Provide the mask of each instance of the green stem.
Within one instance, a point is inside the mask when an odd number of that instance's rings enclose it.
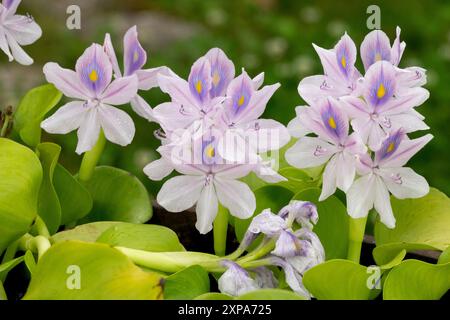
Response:
[[[141,250],[122,247],[114,247],[130,258],[135,264],[151,269],[171,273],[177,272],[187,267],[195,265],[200,265],[210,272],[216,272],[223,271],[223,268],[220,264],[221,258],[217,256],[198,252],[150,252]]]
[[[3,300],[8,300],[7,297],[6,293],[4,289],[2,281],[0,281],[0,301]]]
[[[19,243],[19,241],[15,241],[9,246],[8,247],[5,253],[1,262],[1,264],[8,262],[14,259],[16,253],[18,249]],[[0,276],[0,282],[4,282],[6,278],[8,273],[6,272],[5,272],[1,275]]]
[[[35,224],[36,230],[38,233],[38,234],[47,238],[50,238],[50,234],[47,227],[45,223],[40,216],[37,216],[35,220]]]
[[[364,237],[366,224],[367,220],[367,216],[363,218],[356,219],[350,218],[349,221],[349,242],[347,259],[358,263],[360,262],[361,250]]]
[[[238,264],[243,268],[255,268],[263,266],[271,265],[272,263],[273,262],[269,259],[260,259],[262,260],[257,260],[245,262],[239,262]]]
[[[85,182],[90,180],[94,172],[94,170],[97,164],[104,149],[106,143],[106,139],[103,131],[101,131],[98,140],[96,144],[92,150],[88,151],[84,154],[80,168],[78,177],[80,181]]]
[[[269,239],[265,238],[261,243],[258,247],[258,248],[253,251],[240,259],[237,261],[239,264],[243,264],[248,262],[251,261],[256,260],[265,256],[271,252],[275,247],[275,242],[273,239]]]
[[[0,133],[0,137],[5,137],[7,133],[11,118],[9,115],[5,115],[5,119]]]
[[[224,256],[226,252],[226,247],[227,235],[228,225],[229,213],[226,208],[219,204],[218,212],[213,224],[214,244],[214,251],[217,256]]]

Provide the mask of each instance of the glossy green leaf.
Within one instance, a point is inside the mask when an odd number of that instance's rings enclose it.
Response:
[[[44,174],[42,183],[39,194],[38,209],[38,213],[45,223],[50,233],[51,234],[55,233],[58,229],[61,223],[61,206],[55,189],[53,185],[53,177],[55,168],[60,154],[61,148],[59,145],[52,143],[41,143],[36,148],[36,152],[40,159]]]
[[[436,265],[417,260],[406,260],[390,271],[384,283],[383,290],[383,298],[386,300],[431,300],[440,299],[450,288],[450,263],[440,264]]]
[[[24,258],[23,256],[22,256],[9,261],[2,264],[0,264],[0,275],[1,275],[6,272],[6,273],[13,269],[16,266],[22,262],[23,262]]]
[[[122,222],[110,221],[104,221],[100,222],[97,222],[85,224],[78,226],[73,229],[59,232],[55,234],[51,237],[52,242],[56,242],[54,243],[70,240],[77,240],[85,242],[96,242],[100,235],[111,227],[119,224]]]
[[[59,200],[61,208],[61,225],[65,225],[82,218],[88,214],[91,210],[93,205],[93,201],[87,189],[80,183],[62,166],[58,164],[56,165],[53,177],[53,184]]]
[[[438,264],[442,264],[449,263],[450,261],[450,245],[446,250],[442,252],[443,253],[439,256],[438,263]]]
[[[0,138],[0,223],[0,254],[12,242],[16,240],[29,231],[30,227],[36,216],[37,212],[38,196],[43,174],[41,165],[38,158],[34,152],[27,148],[17,143],[7,139]]]
[[[295,193],[299,192],[306,189],[316,187],[318,186],[318,181],[313,180],[304,170],[299,169],[292,167],[286,167],[281,169],[280,169],[278,173],[288,179],[288,181],[279,182],[277,185],[284,187],[290,190]]]
[[[431,246],[423,244],[417,243],[412,243],[397,242],[393,243],[389,243],[377,246],[373,251],[373,255],[375,262],[379,265],[383,265],[388,263],[394,259],[398,254],[404,250],[406,254],[406,252],[411,252],[417,250],[435,250],[435,248]]]
[[[41,137],[41,130],[40,125],[45,116],[50,110],[56,106],[62,97],[62,93],[57,90],[52,84],[45,84],[47,85],[40,86],[33,89],[27,93],[20,103],[15,115],[15,128],[18,132],[21,138],[27,145],[35,147],[40,143]]]
[[[385,263],[379,266],[383,270],[388,270],[393,268],[401,263],[405,257],[407,252],[405,249],[402,249],[401,251],[388,262]]]
[[[254,216],[259,214],[265,209],[270,208],[272,212],[276,213],[286,205],[288,204],[293,195],[292,191],[283,187],[270,185],[271,186],[265,186],[261,188],[254,191],[256,199],[256,208]],[[235,223],[234,223],[236,235],[239,241],[241,241],[253,218],[243,220],[241,219],[235,219]]]
[[[396,228],[390,229],[385,226],[378,220],[375,225],[375,238],[377,245],[381,247],[375,251],[374,255],[377,260],[387,261],[391,256],[396,254],[394,248],[397,248],[397,252],[404,248],[408,251],[420,249],[426,249],[445,250],[450,244],[450,199],[443,193],[431,187],[430,192],[427,196],[417,199],[410,199],[400,200],[393,198],[391,200],[393,211],[396,218]],[[385,255],[390,257],[382,257]]]
[[[170,229],[163,226],[156,225],[124,223],[118,223],[105,230],[96,241],[101,243],[105,243],[114,246],[118,246],[155,252],[185,251],[184,247],[180,244],[177,234]]]
[[[235,300],[307,300],[306,298],[299,295],[291,291],[279,289],[262,289],[249,292],[236,298]]]
[[[162,285],[162,278],[152,273],[143,271],[132,263],[130,259],[117,250],[104,244],[92,243],[86,243],[75,241],[68,241],[53,245],[42,257],[37,265],[24,299],[69,300],[111,300],[134,299],[159,299],[163,298]]]
[[[198,296],[210,292],[210,283],[208,273],[202,267],[195,265],[196,266],[191,266],[170,276],[165,279],[164,294],[165,299],[170,300],[191,300]]]
[[[310,293],[319,300],[367,300],[373,297],[373,291],[380,291],[377,289],[371,290],[377,281],[373,277],[377,275],[373,273],[365,267],[348,260],[337,259],[328,261],[312,268],[305,272],[303,279],[303,283]]]
[[[26,265],[30,273],[31,274],[33,274],[35,272],[36,266],[36,261],[31,251],[29,250],[27,250],[23,258],[24,258],[25,265]]]
[[[321,190],[313,187],[312,189],[308,189],[296,194],[293,198],[295,200],[310,201],[316,204],[319,216],[318,222],[314,228],[314,231],[319,237],[325,250],[327,260],[347,257],[348,239],[348,227],[349,223],[346,208],[340,200],[334,196],[331,196],[325,200],[319,202],[318,200]]]
[[[230,296],[225,294],[213,292],[209,292],[211,293],[206,293],[196,297],[194,300],[233,300],[233,297]]]
[[[146,189],[142,183],[134,176],[123,170],[106,166],[96,167],[92,178],[85,184],[93,199],[93,207],[90,213],[83,220],[84,222],[101,221],[120,221],[136,223],[143,223],[149,220],[152,216],[152,208],[150,199]]]

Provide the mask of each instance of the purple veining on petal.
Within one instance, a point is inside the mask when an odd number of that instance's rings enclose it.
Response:
[[[396,88],[395,72],[391,64],[383,61],[384,62],[378,62],[370,67],[366,75],[368,88],[367,89],[368,101],[373,107],[377,108],[383,105],[392,98],[395,92]]]
[[[347,78],[352,75],[352,73],[356,57],[356,49],[353,42],[349,36],[345,34],[335,47],[336,57],[338,66],[341,71]]]
[[[252,96],[253,92],[252,82],[248,75],[245,73],[241,75],[241,81],[233,89],[231,94],[232,108],[232,115],[236,116],[243,112],[248,105]]]
[[[96,96],[102,93],[109,84],[112,76],[112,66],[108,57],[101,46],[96,44],[91,45],[77,61],[76,69],[81,81],[87,89],[88,89]]]
[[[190,90],[193,96],[195,96],[198,101],[203,104],[206,100],[209,95],[209,91],[211,86],[211,69],[209,61],[204,57],[202,57],[196,61],[192,67],[191,70],[188,81]]]
[[[132,27],[126,34],[124,38],[124,54],[125,76],[130,75],[139,70],[143,67],[147,59],[147,55],[145,51],[138,40],[138,36],[136,27]]]
[[[393,155],[398,148],[400,144],[405,137],[405,132],[401,129],[399,129],[391,134],[389,137],[384,140],[381,147],[376,153],[375,158],[377,163],[380,161],[385,159]]]
[[[367,70],[370,66],[379,61],[391,61],[391,49],[389,39],[386,34],[382,31],[378,30],[374,30],[367,35],[361,45],[361,54],[365,69]]]
[[[12,4],[15,0],[2,0],[4,1],[2,3],[4,7],[8,9],[10,8]]]
[[[206,58],[210,61],[211,69],[211,77],[212,81],[210,93],[211,98],[224,95],[229,84],[232,80],[234,78],[235,72],[234,64],[228,58],[222,50],[217,48],[213,48],[206,54]]]
[[[218,140],[213,136],[209,137],[211,138],[203,139],[202,142],[202,163],[205,165],[212,165],[217,164],[218,160],[217,149]]]
[[[347,121],[342,113],[334,104],[329,98],[326,103],[321,107],[320,114],[322,122],[324,127],[330,135],[336,138],[338,142],[340,142],[347,137],[348,133],[348,124],[346,124],[346,120]]]

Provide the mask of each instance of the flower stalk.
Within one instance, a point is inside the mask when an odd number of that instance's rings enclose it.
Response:
[[[226,251],[226,247],[227,235],[228,227],[229,213],[227,209],[221,205],[219,205],[218,213],[214,221],[213,225],[214,245],[214,251],[217,256],[225,256]]]
[[[349,219],[349,242],[347,259],[355,262],[359,264],[360,260],[362,245],[364,237],[366,224],[367,220],[367,216],[365,217],[356,219],[352,218]]]
[[[99,160],[104,149],[106,143],[106,139],[104,134],[101,129],[98,140],[92,150],[88,151],[84,154],[80,168],[78,177],[79,181],[84,182],[88,182],[91,178],[94,172],[94,170]]]

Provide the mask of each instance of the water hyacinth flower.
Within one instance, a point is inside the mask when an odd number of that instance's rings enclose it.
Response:
[[[8,57],[10,62],[14,60],[23,65],[32,65],[33,59],[20,47],[32,44],[42,36],[42,31],[38,24],[34,20],[31,16],[18,15],[16,13],[21,0],[4,0],[0,5],[0,48]]]
[[[323,200],[335,193],[337,187],[345,192],[349,189],[355,177],[356,167],[356,159],[354,155],[360,153],[367,151],[358,134],[349,134],[349,121],[339,101],[331,97],[318,102],[301,113],[301,118],[298,119],[301,126],[318,135],[318,137],[313,137],[305,136],[300,138],[293,147],[287,151],[285,157],[289,164],[299,168],[305,168],[316,167],[321,165],[327,163],[323,176],[323,186],[320,200]]]
[[[66,96],[77,100],[68,103],[56,111],[53,115],[42,122],[41,127],[49,133],[64,134],[78,129],[78,144],[76,150],[78,154],[91,150],[97,141],[101,130],[104,132],[106,139],[116,144],[123,146],[130,144],[135,134],[134,124],[130,116],[123,111],[113,106],[129,103],[136,95],[138,88],[138,80],[136,75],[122,77],[112,81],[112,66],[102,46],[98,44],[92,44],[78,60],[74,71],[61,68],[57,63],[47,63],[44,67],[44,73],[48,82],[53,84]]]
[[[261,288],[256,280],[251,278],[248,272],[237,264],[233,262],[225,259],[222,263],[227,269],[218,280],[218,285],[220,292],[233,296],[239,296],[249,292],[257,290]]]
[[[351,38],[346,33],[332,50],[324,49],[314,44],[313,46],[320,58],[324,71],[324,75],[311,76],[303,79],[298,86],[298,91],[300,95],[308,104],[312,104],[318,100],[330,96],[338,98],[339,97],[353,94],[357,95],[358,91],[358,80],[361,76],[355,65],[357,54],[356,46]]]
[[[317,224],[319,217],[316,205],[309,201],[292,200],[289,204],[281,209],[278,215],[283,218],[290,222],[290,221],[294,220],[304,228],[308,228],[308,229],[312,230],[314,225]]]
[[[429,91],[420,87],[412,88],[398,96],[398,84],[394,67],[389,63],[385,61],[380,61],[370,66],[365,76],[363,92],[364,100],[356,97],[349,96],[341,98],[345,105],[345,110],[352,119],[351,123],[353,128],[359,135],[364,143],[367,143],[372,150],[377,150],[381,143],[388,133],[397,129],[402,128],[407,133],[413,132],[419,130],[425,130],[430,128],[423,121],[423,119],[413,108],[421,104],[429,98]]]
[[[148,69],[142,69],[147,61],[147,54],[138,40],[137,26],[132,26],[126,33],[123,40],[124,54],[123,61],[124,71],[122,74],[114,48],[112,44],[110,35],[106,34],[103,47],[112,64],[114,74],[116,78],[131,76],[135,74],[138,80],[138,89],[146,91],[158,86],[157,75],[162,74],[171,76],[175,75],[170,69],[164,66]],[[154,121],[153,111],[149,104],[139,95],[136,95],[130,102],[133,110],[140,116],[150,121]]]
[[[379,150],[375,152],[375,156],[373,160],[368,154],[361,155],[359,161],[358,172],[360,176],[353,184],[347,193],[347,207],[349,215],[354,218],[366,217],[370,209],[375,208],[379,214],[381,222],[390,228],[395,228],[395,220],[390,203],[390,192],[398,199],[413,198],[418,198],[426,195],[429,191],[429,186],[426,180],[409,168],[403,167],[409,160],[409,159],[421,149],[432,139],[432,135],[428,134],[420,138],[410,140],[401,129],[391,133],[383,142]]]

